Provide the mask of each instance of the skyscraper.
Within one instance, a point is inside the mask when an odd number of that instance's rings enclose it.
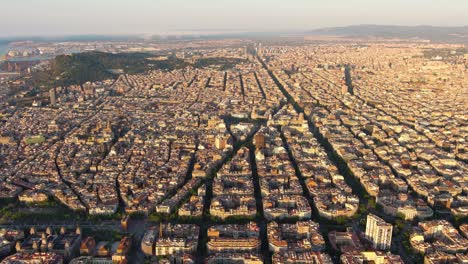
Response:
[[[53,88],[49,90],[50,101],[50,105],[53,106],[57,105],[56,104],[56,93],[55,88]]]
[[[366,238],[372,242],[374,248],[382,250],[386,250],[390,249],[392,237],[392,232],[393,226],[377,216],[373,214],[368,214],[367,218],[366,229],[366,233],[365,231]]]

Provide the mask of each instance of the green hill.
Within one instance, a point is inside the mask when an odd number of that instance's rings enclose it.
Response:
[[[51,61],[49,70],[33,73],[29,85],[36,87],[43,87],[48,88],[56,86],[67,86],[77,84],[82,84],[89,81],[93,82],[118,77],[118,73],[135,74],[142,73],[151,70],[172,70],[184,68],[190,66],[197,68],[214,67],[220,70],[225,70],[233,67],[237,64],[244,61],[243,59],[229,58],[200,58],[191,64],[174,56],[155,60],[155,55],[144,53],[119,53],[89,52],[66,55],[60,55]]]
[[[163,60],[148,60],[155,55],[143,53],[117,53],[117,54],[101,52],[87,52],[85,53],[78,53],[70,55],[60,55],[50,62],[50,69],[46,71],[33,73],[31,80],[31,84],[37,86],[44,86],[48,87],[55,86],[64,86],[76,84],[82,84],[89,81],[93,82],[113,78],[115,78],[119,75],[114,73],[113,69],[121,69],[124,73],[131,74],[135,74],[157,69],[168,70],[180,69],[188,65],[183,60],[173,57]]]

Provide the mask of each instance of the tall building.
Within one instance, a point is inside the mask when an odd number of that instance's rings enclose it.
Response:
[[[354,89],[352,83],[351,68],[348,66],[346,66],[344,70],[345,76],[345,83],[348,89],[347,90],[347,91],[349,94],[354,95]]]
[[[228,141],[227,143],[227,139],[226,137],[222,135],[218,135],[217,137],[216,135],[215,142],[215,146],[217,149],[224,150],[226,148]]]
[[[49,90],[50,101],[50,105],[53,106],[57,105],[56,104],[56,92],[55,88],[53,88]]]
[[[260,43],[258,43],[255,49],[256,49],[256,52],[258,56],[262,56],[262,44]]]
[[[263,133],[259,132],[254,136],[254,143],[257,149],[260,149],[265,147],[265,137]]]
[[[366,233],[365,231],[366,238],[372,242],[374,248],[382,250],[386,250],[390,249],[392,237],[392,232],[393,226],[377,216],[373,214],[368,214],[367,218],[366,229]]]

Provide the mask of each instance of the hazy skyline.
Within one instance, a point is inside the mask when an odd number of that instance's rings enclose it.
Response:
[[[0,5],[3,11],[0,32],[0,37],[100,34],[160,34],[191,31],[248,31],[252,32],[267,31],[304,30],[326,27],[362,24],[411,25],[460,26],[468,26],[468,0],[451,0],[450,4],[441,0],[331,0],[324,1],[308,0],[236,0],[124,0],[82,0],[78,1],[64,0],[1,0]]]

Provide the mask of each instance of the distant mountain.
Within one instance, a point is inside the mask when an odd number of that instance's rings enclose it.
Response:
[[[459,42],[468,43],[468,26],[460,27],[445,27],[427,26],[423,25],[419,26],[403,26],[381,25],[352,25],[352,26],[324,28],[308,31],[305,34],[318,35],[327,35],[354,38],[367,38],[371,37],[386,38],[415,39],[425,39],[437,42]]]

